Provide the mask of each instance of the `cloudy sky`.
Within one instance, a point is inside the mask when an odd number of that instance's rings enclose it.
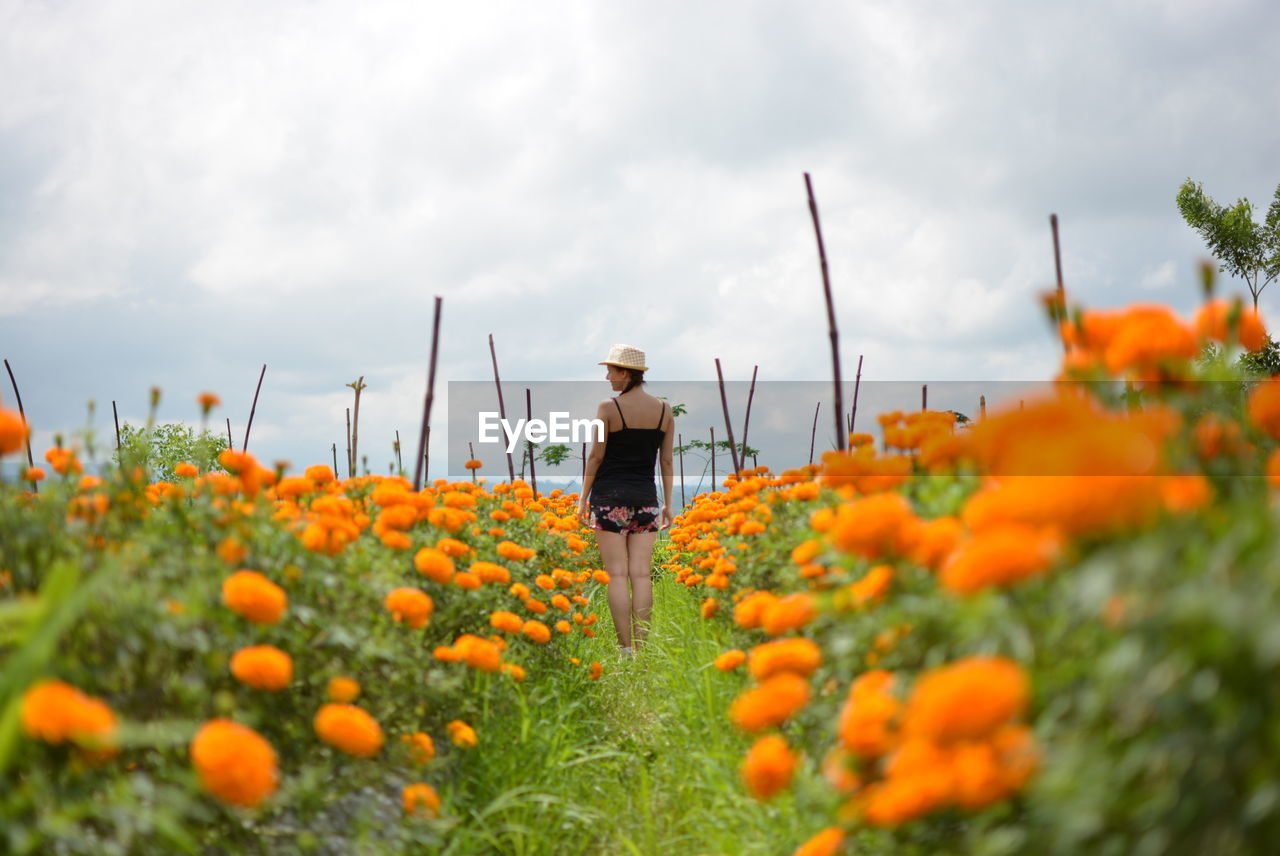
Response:
[[[864,379],[917,381],[1042,379],[1054,371],[1056,349],[1034,297],[1054,280],[1048,213],[1060,214],[1069,295],[1093,307],[1154,300],[1190,310],[1201,245],[1173,204],[1178,184],[1192,176],[1221,202],[1247,196],[1263,211],[1280,178],[1280,88],[1273,61],[1280,6],[1265,0],[1018,2],[437,2],[0,0],[0,354],[14,366],[39,447],[84,425],[87,401],[97,402],[96,429],[108,430],[112,399],[128,422],[144,419],[149,387],[163,388],[162,419],[197,421],[197,393],[218,392],[240,445],[260,367],[268,366],[249,451],[299,467],[342,453],[348,381],[365,376],[360,443],[375,471],[385,471],[395,429],[412,446],[425,391],[433,296],[443,297],[436,425],[444,425],[447,381],[490,378],[488,335],[492,333],[505,380],[593,380],[612,342],[645,348],[655,395],[664,380],[714,380],[716,356],[731,379],[818,380],[831,377],[825,311],[802,174],[812,173],[824,224],[846,373],[865,354]],[[444,436],[433,437],[432,476],[444,475]],[[689,413],[690,434],[720,414]],[[1280,317],[1277,293],[1265,293],[1263,313]]]

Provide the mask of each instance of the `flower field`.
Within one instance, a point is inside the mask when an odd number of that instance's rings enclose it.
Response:
[[[172,483],[127,466],[86,476],[74,448],[49,450],[46,469],[0,488],[0,846],[13,853],[333,853],[1186,854],[1271,853],[1280,837],[1280,560],[1275,492],[1280,486],[1280,383],[1245,375],[1229,357],[1266,339],[1260,320],[1237,305],[1211,300],[1189,321],[1154,305],[1103,312],[1050,307],[1065,345],[1061,384],[1037,398],[1007,404],[962,427],[950,411],[880,414],[880,437],[862,433],[803,471],[743,470],[691,503],[659,546],[653,635],[634,660],[619,659],[603,596],[610,581],[571,494],[535,495],[528,485],[441,481],[415,492],[403,477],[338,478],[324,465],[294,475],[264,468],[245,453],[223,452],[224,474],[180,466]],[[17,415],[0,410],[0,454],[17,453],[27,432]]]

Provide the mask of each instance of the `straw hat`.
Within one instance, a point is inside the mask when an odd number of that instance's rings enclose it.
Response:
[[[646,371],[648,367],[645,364],[645,355],[643,351],[625,344],[615,344],[611,348],[605,361],[600,361],[599,365],[610,365],[642,371]]]

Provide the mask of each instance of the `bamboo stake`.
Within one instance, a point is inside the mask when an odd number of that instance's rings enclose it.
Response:
[[[678,433],[678,449],[681,495],[682,510],[686,504],[683,462],[683,449],[682,434]]]
[[[857,405],[859,393],[861,372],[863,360],[863,355],[859,355],[858,365],[855,380],[855,386],[852,406],[849,423],[849,433],[853,433],[856,420]]]
[[[813,426],[811,430],[811,443],[809,453],[809,458],[808,462],[811,466],[813,462],[813,457],[816,439],[816,429],[821,402],[819,401],[815,407]]]
[[[334,477],[337,478],[338,476],[338,467],[336,453],[336,443],[331,444],[333,459]]]
[[[715,462],[715,448],[714,429],[713,425],[710,429],[711,442],[710,446],[711,450],[711,466],[712,488],[713,492],[717,486]]]
[[[424,406],[414,483],[414,491],[421,490],[428,446],[430,412],[433,401],[434,383],[437,363],[439,332],[442,300],[441,296],[435,296],[434,305],[433,328],[428,382]]]
[[[809,173],[805,172],[804,177],[808,194],[809,206],[817,240],[827,311],[833,368],[835,407],[834,411],[838,450],[843,451],[847,448],[847,435],[842,431],[843,413],[843,404],[841,384],[841,372],[837,329],[827,261],[816,202]]]
[[[922,403],[921,408],[922,412],[927,411],[927,383],[922,386]]]
[[[19,411],[20,418],[25,426],[29,429],[29,424],[25,416],[25,411],[20,394],[16,379],[8,360],[4,359],[4,364],[10,379],[12,387],[14,391]],[[29,468],[34,468],[34,465],[30,441],[30,431],[28,430],[25,439],[25,447],[28,459]],[[33,492],[39,493],[38,483],[32,480]]]
[[[354,460],[352,454],[351,435],[352,437],[351,412],[350,408],[345,408],[346,420],[346,447],[345,451],[348,474],[348,479],[354,476]]]
[[[494,373],[495,384],[497,388],[497,394],[499,406],[499,414],[501,419],[505,419],[505,409],[504,405],[494,342],[493,335],[489,333],[489,343]],[[510,479],[513,483],[515,479],[515,473],[512,453],[508,450],[507,455]]]
[[[228,441],[228,449],[234,451],[234,447],[229,417],[227,417],[226,422]],[[335,478],[336,476],[336,469],[335,471]]]
[[[1059,328],[1059,334],[1064,350],[1069,350],[1067,339],[1062,333],[1061,323],[1063,320],[1066,307],[1065,296],[1065,288],[1061,260],[1060,244],[1058,220],[1056,213],[1051,213],[1050,222],[1053,241],[1056,281],[1056,289],[1057,309],[1054,313],[1054,320]]]
[[[741,468],[736,447],[733,436],[722,372],[719,358],[715,358],[720,394],[727,432],[732,464],[735,476]]]
[[[758,365],[753,366],[753,372],[744,419],[742,442],[743,456],[747,455],[747,436],[751,406],[758,368]],[[753,455],[753,466],[755,465]]]
[[[403,474],[403,468],[401,448],[401,442],[398,429],[396,429],[395,434],[396,439],[394,449],[396,455],[397,465],[397,471],[399,474]]]
[[[246,432],[244,441],[241,452],[247,452],[249,436],[261,388],[267,366],[264,362],[260,376],[252,403],[251,410],[246,428]]]
[[[534,467],[534,446],[531,440],[526,440],[529,462],[529,473],[535,502],[537,498],[536,475]],[[526,387],[527,423],[532,421],[531,396],[531,390]]]
[[[985,421],[986,415],[986,404],[985,395],[980,395],[980,419]]]
[[[474,454],[473,443],[468,440],[469,460],[475,458]],[[471,469],[471,472],[473,483],[477,483],[477,477],[475,469]]]
[[[358,456],[358,423],[361,391],[368,386],[363,383],[363,376],[360,376],[356,382],[347,384],[346,385],[354,390],[354,409],[352,417],[351,434],[351,438],[350,443],[351,449],[350,453],[353,465]]]
[[[121,447],[121,440],[117,404],[115,400],[112,401],[113,409],[113,416],[115,428],[116,444],[117,451],[119,454]]]

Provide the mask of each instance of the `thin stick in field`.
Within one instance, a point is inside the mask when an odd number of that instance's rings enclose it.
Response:
[[[469,460],[475,459],[473,444],[471,441],[468,441]],[[477,474],[475,469],[471,469],[471,472],[473,483],[477,482]]]
[[[715,358],[719,388],[731,456],[731,459],[735,474],[741,470],[739,459],[733,436],[722,372],[719,358]]]
[[[744,419],[742,439],[742,446],[744,459],[747,452],[747,437],[751,407],[758,369],[758,365],[753,366],[753,372]],[[754,455],[753,457],[753,466],[754,464]]]
[[[363,383],[363,376],[360,376],[355,383],[346,384],[354,390],[354,408],[351,425],[350,454],[353,468],[358,456],[358,425],[361,391],[368,386]]]
[[[346,428],[346,446],[345,450],[348,474],[348,479],[354,476],[354,460],[352,454],[352,436],[351,413],[350,408],[345,408]]]
[[[853,433],[856,420],[857,405],[860,387],[860,380],[863,361],[863,355],[859,355],[858,365],[855,380],[855,386],[852,405],[849,422],[849,433]]]
[[[433,400],[435,375],[436,371],[438,351],[439,330],[442,300],[441,296],[436,296],[434,303],[433,327],[427,391],[426,392],[414,480],[414,491],[421,489],[428,442],[430,413]]]
[[[683,449],[682,434],[678,433],[678,449],[681,495],[682,510],[686,504],[685,491],[683,461]]]
[[[716,463],[715,449],[714,428],[713,425],[710,429],[711,444],[710,442],[711,456],[711,464],[712,490],[715,490],[717,485],[715,461]]]
[[[1061,332],[1061,323],[1064,319],[1063,314],[1066,308],[1065,295],[1065,287],[1062,269],[1058,221],[1057,213],[1051,213],[1050,222],[1053,241],[1056,281],[1056,297],[1057,307],[1054,313],[1054,321],[1059,325],[1059,334],[1065,351],[1069,349],[1067,339]]]
[[[334,477],[337,478],[338,476],[338,469],[336,453],[336,442],[331,445],[333,459]]]
[[[489,334],[489,343],[499,406],[499,413],[500,419],[505,419],[505,409],[504,405],[494,342],[493,335]],[[514,464],[512,453],[508,450],[507,455],[510,479],[511,483],[515,481],[515,475]]]
[[[252,403],[251,410],[246,428],[246,432],[244,441],[241,451],[247,453],[249,436],[261,388],[267,366],[264,362],[260,376]]]
[[[116,445],[117,452],[119,453],[121,445],[120,429],[118,415],[117,403],[114,399],[112,402],[113,410],[113,417],[115,429]]]
[[[18,406],[20,418],[25,426],[29,426],[25,416],[25,412],[21,397],[14,373],[7,359],[5,359],[4,364],[10,379]],[[30,433],[29,430],[25,438],[25,447],[28,459],[29,467],[33,468],[34,465],[30,441]],[[33,491],[38,493],[38,483],[32,482]]]
[[[927,384],[922,384],[922,398],[921,411],[927,411]]]
[[[398,429],[395,429],[395,445],[394,449],[396,456],[398,474],[403,474],[403,467],[401,449],[401,442]]]
[[[816,439],[816,429],[821,402],[819,401],[815,407],[815,411],[814,415],[813,424],[811,431],[811,443],[809,453],[808,463],[811,465],[813,462],[813,458]]]
[[[828,320],[832,356],[835,403],[834,408],[837,446],[837,450],[844,451],[847,446],[847,437],[843,429],[843,404],[841,384],[841,371],[837,328],[827,260],[816,201],[813,190],[810,175],[804,172],[804,177],[808,195],[809,206],[817,240]]]
[[[226,419],[227,436],[228,440],[228,449],[234,452],[234,445],[232,437],[231,424],[230,426],[229,416]],[[335,475],[336,477],[336,470]]]
[[[529,463],[529,470],[531,485],[535,501],[537,498],[536,475],[534,467],[534,443],[530,440],[526,440]],[[531,394],[530,389],[526,387],[527,420],[532,423]]]

